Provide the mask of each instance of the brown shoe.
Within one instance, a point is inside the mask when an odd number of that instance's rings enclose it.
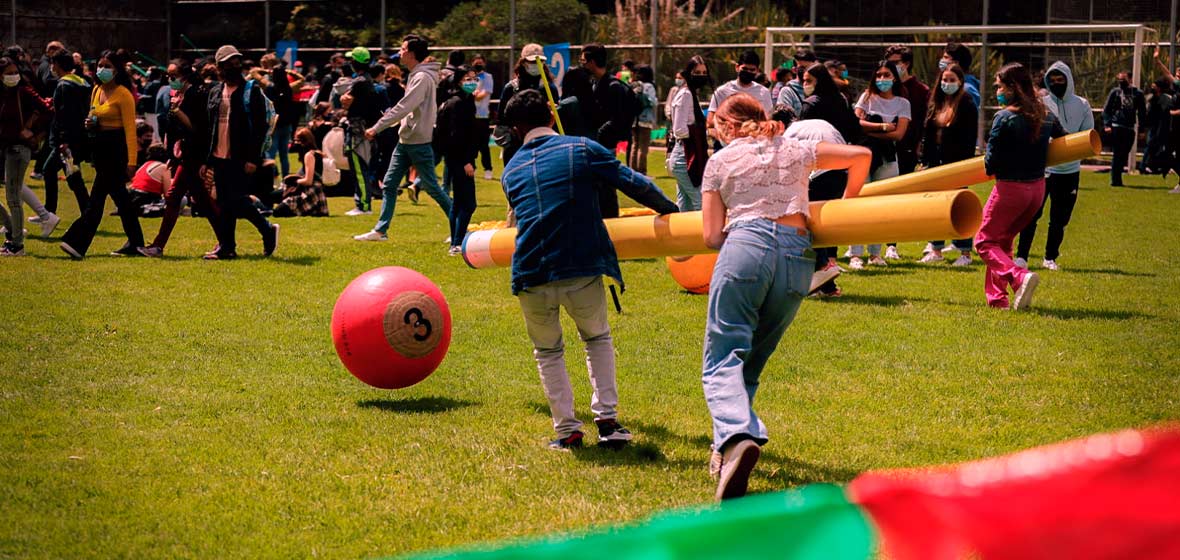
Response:
[[[722,453],[722,464],[715,496],[717,501],[741,497],[746,494],[750,475],[760,456],[760,447],[756,442],[747,439],[727,446]]]

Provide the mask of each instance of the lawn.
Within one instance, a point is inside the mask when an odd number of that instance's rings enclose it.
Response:
[[[264,260],[256,232],[243,223],[237,262],[204,262],[198,257],[214,243],[206,221],[183,217],[162,260],[106,257],[124,242],[117,217],[107,217],[86,261],[67,260],[54,239],[29,238],[28,257],[0,261],[7,297],[0,351],[0,557],[45,558],[84,557],[372,557],[633,520],[663,509],[707,502],[713,494],[706,470],[710,424],[699,381],[706,298],[681,292],[658,260],[624,262],[623,313],[610,313],[619,362],[620,420],[637,434],[626,451],[550,452],[551,422],[507,269],[475,271],[445,254],[446,224],[437,206],[425,197],[418,207],[401,200],[388,243],[355,243],[350,236],[368,231],[374,217],[344,217],[351,200],[331,199],[332,217],[283,219],[278,253]],[[1176,226],[1180,197],[1166,194],[1171,182],[1131,175],[1122,190],[1106,187],[1108,176],[1087,172],[1057,272],[1045,272],[1031,313],[998,312],[984,306],[982,266],[918,265],[921,243],[902,244],[903,263],[842,276],[843,299],[806,302],[763,376],[758,408],[772,435],[752,483],[752,492],[766,492],[814,482],[845,482],[864,470],[964,461],[1098,432],[1180,420],[1180,229]],[[357,274],[382,265],[410,266],[436,281],[449,300],[454,323],[451,351],[437,372],[417,386],[392,392],[370,388],[348,374],[334,354],[328,323],[336,296]],[[588,416],[589,391],[581,345],[567,320],[568,357],[580,411]],[[506,207],[498,183],[479,180],[477,221],[502,219]],[[657,151],[650,167],[667,193],[675,192]],[[62,217],[71,222],[78,213],[67,190]],[[1039,264],[1046,217],[1031,260]],[[144,219],[149,240],[160,220]]]

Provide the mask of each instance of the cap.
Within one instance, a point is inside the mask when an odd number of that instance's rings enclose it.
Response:
[[[531,43],[524,46],[521,51],[521,57],[530,62],[536,62],[538,57],[544,59],[543,48],[541,45],[535,43]]]
[[[294,66],[297,67],[301,67],[303,66],[303,62],[301,60],[297,60],[294,62]]]
[[[233,45],[223,45],[216,51],[215,58],[216,62],[219,63],[224,62],[236,56],[241,58],[241,54]]]
[[[367,64],[371,58],[370,52],[364,47],[359,46],[344,54],[346,58],[350,59],[362,64]]]

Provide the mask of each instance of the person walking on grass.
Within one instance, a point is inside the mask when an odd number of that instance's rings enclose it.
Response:
[[[453,203],[450,215],[450,231],[451,245],[448,256],[458,256],[462,254],[462,243],[476,207],[475,190],[475,163],[484,137],[477,125],[477,110],[474,95],[480,85],[477,75],[465,66],[460,66],[441,84],[440,91],[443,96],[434,133],[434,149],[449,170],[447,178],[452,185]]]
[[[211,137],[204,176],[211,172],[216,188],[216,197],[219,210],[219,246],[204,256],[207,260],[236,259],[236,223],[239,218],[246,219],[259,231],[263,244],[263,254],[270,257],[276,249],[280,225],[269,223],[249,198],[254,173],[259,171],[263,158],[263,147],[267,126],[263,92],[260,86],[247,87],[242,75],[242,56],[233,45],[224,45],[217,50],[215,58],[222,81],[210,89],[206,106],[206,115]]]
[[[370,142],[382,131],[400,122],[399,142],[393,153],[382,183],[382,206],[377,223],[371,231],[354,237],[358,241],[388,241],[387,233],[393,218],[399,186],[411,168],[416,169],[419,183],[438,204],[449,222],[452,208],[452,199],[441,189],[435,169],[435,155],[432,147],[433,131],[437,115],[436,91],[439,80],[440,63],[427,60],[429,46],[426,40],[416,35],[406,35],[399,52],[401,62],[410,72],[404,97],[394,106],[385,112],[364,134]]]
[[[127,60],[121,52],[105,51],[97,62],[96,76],[99,83],[92,91],[87,126],[92,136],[91,154],[95,172],[92,189],[86,208],[63,236],[60,248],[73,259],[82,259],[87,253],[105,213],[105,203],[108,196],[114,201],[127,239],[125,245],[111,254],[118,256],[140,256],[139,250],[144,244],[143,234],[138,218],[138,209],[133,207],[130,196],[125,186],[137,169],[137,143],[134,100],[131,92],[132,82],[126,70]]]
[[[940,72],[940,80],[933,96],[927,113],[920,153],[922,167],[930,168],[948,164],[974,157],[978,128],[978,111],[974,102],[964,89],[965,77],[963,69],[956,63],[952,63]],[[962,253],[951,265],[959,267],[971,265],[972,239],[959,239],[953,241],[953,247]],[[944,260],[945,240],[934,240],[929,243],[920,263],[932,263]]]
[[[479,153],[484,174],[484,180],[493,180],[493,167],[489,142],[491,134],[491,127],[490,122],[491,116],[490,103],[492,95],[495,90],[495,80],[491,73],[486,71],[486,61],[484,56],[480,54],[475,54],[472,59],[471,69],[475,74],[479,86],[473,94],[476,106],[476,127],[479,134]]]
[[[702,369],[702,386],[713,424],[713,451],[709,473],[719,480],[714,497],[718,500],[740,497],[746,493],[749,477],[767,440],[767,429],[752,407],[760,375],[809,290],[814,264],[807,219],[809,174],[816,169],[847,169],[847,183],[844,198],[857,197],[869,172],[872,152],[862,147],[784,137],[782,123],[768,120],[759,101],[747,94],[735,94],[721,104],[714,118],[716,132],[728,146],[708,161],[703,179],[703,233],[705,245],[720,250],[709,288]]]
[[[1059,270],[1057,261],[1064,236],[1064,231],[1070,220],[1078,198],[1081,164],[1080,160],[1046,168],[1045,195],[1040,208],[1020,234],[1014,263],[1019,267],[1028,268],[1027,261],[1037,228],[1037,223],[1050,199],[1052,203],[1049,214],[1049,229],[1046,240],[1043,267],[1050,270]],[[1041,101],[1057,119],[1066,133],[1073,133],[1094,129],[1093,113],[1088,101],[1074,93],[1074,83],[1071,69],[1064,62],[1058,61],[1051,65],[1044,79],[1048,94],[1041,97]]]
[[[504,121],[523,142],[519,150],[507,164],[501,179],[518,227],[512,263],[512,293],[518,297],[557,435],[549,447],[560,450],[580,447],[583,443],[582,422],[576,418],[569,376],[565,364],[560,311],[563,307],[573,320],[586,347],[587,365],[593,391],[591,406],[601,445],[620,445],[632,439],[632,434],[618,422],[615,353],[609,325],[602,276],[607,275],[623,286],[615,250],[604,225],[597,190],[604,183],[659,213],[677,212],[677,208],[650,179],[620,164],[611,150],[585,137],[558,136],[552,127],[554,122],[545,97],[533,89],[518,92],[503,110]]]
[[[1137,88],[1131,85],[1129,71],[1118,72],[1116,87],[1111,90],[1105,103],[1102,115],[1105,133],[1113,138],[1113,153],[1110,187],[1123,187],[1122,175],[1127,165],[1131,148],[1137,133],[1137,125],[1143,125],[1146,120],[1146,106],[1144,94]]]
[[[995,176],[996,182],[983,210],[983,222],[975,238],[976,249],[987,268],[985,278],[985,294],[988,305],[996,308],[1021,310],[1029,307],[1040,279],[1037,274],[1017,266],[1012,259],[1012,245],[1017,234],[1026,227],[1044,203],[1045,180],[1044,175],[1049,140],[1065,134],[1055,114],[1046,110],[1045,106],[1036,95],[1029,71],[1021,63],[1011,63],[1000,69],[995,80],[996,98],[1002,108],[995,116],[989,133],[985,158],[986,173]],[[1009,302],[1008,288],[1014,292],[1013,301]]]
[[[3,177],[8,206],[7,211],[0,205],[0,219],[4,221],[6,239],[0,250],[0,256],[24,256],[24,223],[22,203],[22,193],[26,190],[25,179],[36,141],[37,131],[47,128],[53,112],[50,102],[38,95],[34,89],[21,75],[15,61],[5,57],[0,57],[0,69],[3,79],[0,89],[0,150],[3,154]],[[59,220],[56,215],[46,212],[42,222],[43,233],[47,236],[57,224]],[[36,206],[45,212],[38,202]]]
[[[687,79],[671,103],[669,132],[668,136],[674,140],[674,145],[666,152],[666,169],[677,182],[677,204],[681,211],[699,211],[701,202],[700,183],[708,158],[708,143],[705,118],[700,108],[699,98],[702,88],[709,83],[709,72],[703,57],[695,55],[688,60],[680,74]]]
[[[82,175],[80,163],[89,158],[84,124],[89,105],[91,86],[77,74],[72,52],[61,50],[51,58],[51,71],[58,79],[53,95],[54,114],[48,141],[51,147],[42,171],[45,188],[45,206],[50,212],[57,213],[58,206],[59,171],[66,171],[66,183],[74,195],[80,212],[85,209],[89,195]],[[73,165],[71,169],[66,168],[66,159]]]

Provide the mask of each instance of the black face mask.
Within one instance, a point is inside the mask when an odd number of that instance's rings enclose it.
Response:
[[[1119,80],[1118,84],[1120,88],[1124,89],[1128,89],[1130,86],[1129,81],[1125,80]]]
[[[756,77],[756,73],[744,70],[740,70],[738,74],[738,78],[740,83],[747,85],[754,81]]]
[[[690,75],[687,80],[687,84],[693,89],[698,89],[706,85],[707,81],[707,76],[699,75]]]
[[[481,73],[484,71],[485,67],[482,65],[475,65],[474,64],[473,69],[476,73]]]
[[[1067,84],[1063,83],[1051,83],[1048,88],[1052,94],[1062,100],[1066,94]]]

